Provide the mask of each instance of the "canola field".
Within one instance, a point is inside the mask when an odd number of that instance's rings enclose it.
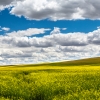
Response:
[[[22,66],[4,66],[0,67],[0,100],[100,100],[100,66],[59,66],[40,66],[36,67],[32,66],[28,66],[28,65],[24,67],[24,65]]]

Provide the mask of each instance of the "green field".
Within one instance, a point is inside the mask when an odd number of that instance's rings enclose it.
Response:
[[[0,69],[0,100],[100,100],[100,58],[92,58],[94,59],[89,59],[74,61],[65,62],[53,63],[30,65],[20,65],[12,66],[14,65],[8,66],[1,66]]]

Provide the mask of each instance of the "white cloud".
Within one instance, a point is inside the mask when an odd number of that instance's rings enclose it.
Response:
[[[67,1],[63,0],[41,0],[43,1],[37,0],[25,0],[21,1],[17,1],[17,2],[11,10],[10,13],[15,15],[18,16],[23,16],[28,19],[35,20],[40,20],[50,18],[48,19],[55,20],[64,20],[81,19],[100,19],[100,5],[99,7],[100,1],[98,0],[94,0],[96,1],[90,0],[65,0]]]
[[[100,45],[100,28],[97,28],[99,29],[92,31],[94,32],[89,32],[88,37],[88,41],[93,44]]]
[[[0,0],[0,11],[5,10],[3,9],[8,8],[12,7],[14,2],[18,0]]]
[[[72,33],[68,33],[64,34],[60,32],[60,30],[61,28],[54,27],[56,28],[50,32],[58,32],[58,34],[53,34],[42,37],[29,37],[29,38],[24,35],[21,35],[21,37],[17,37],[19,36],[15,35],[16,36],[10,35],[8,37],[8,33],[6,36],[0,36],[0,64],[10,64],[27,63],[35,63],[40,62],[57,61],[68,60],[75,59],[91,57],[100,56],[100,29],[94,30],[93,32],[85,33],[78,33],[80,32]],[[24,29],[24,31],[26,34],[28,29],[27,28],[26,33]],[[55,31],[55,30],[59,30],[59,31]],[[19,34],[18,31],[17,33]]]
[[[0,31],[10,31],[10,28],[6,27],[1,27],[0,25]]]
[[[47,31],[50,31],[50,29],[46,29],[42,28],[38,29],[39,28],[30,28],[26,30],[20,30],[16,32],[16,31],[9,33],[7,33],[7,35],[13,37],[11,36],[16,37],[17,35],[17,37],[30,36],[38,34],[43,34]]]
[[[55,34],[50,37],[52,39],[58,44],[64,46],[84,46],[88,44],[87,37],[84,33],[71,33],[65,34],[59,33],[61,34]]]
[[[2,27],[1,29],[5,31],[9,31],[11,29],[7,27]]]
[[[60,28],[56,27],[55,26],[53,32],[52,30],[50,34],[52,35],[53,34],[59,34],[60,32]]]
[[[63,0],[40,0],[42,1],[38,0],[0,0],[0,11],[4,10],[6,8],[11,9],[10,12],[12,14],[21,17],[19,16],[23,16],[28,19],[33,20],[37,20],[48,19],[56,21],[57,20],[71,20],[75,19],[73,20],[80,19],[100,19],[100,10],[99,10],[100,8],[99,3],[100,5],[100,0],[94,0],[96,1],[90,0],[65,0],[67,1]]]
[[[1,57],[0,56],[0,61],[3,61],[5,59]]]
[[[100,8],[99,3],[100,5],[100,0],[94,0],[96,1],[90,0],[65,0],[67,1],[63,0],[40,0],[42,1],[38,0],[0,0],[0,11],[4,10],[6,8],[10,9],[10,13],[12,14],[20,17],[23,16],[28,19],[33,20],[37,20],[48,19],[56,21],[57,20],[68,20],[85,19],[100,19],[100,10],[99,10]]]
[[[8,5],[12,3],[12,2],[16,0],[0,0],[0,5]]]
[[[62,30],[67,30],[67,28],[62,28]]]

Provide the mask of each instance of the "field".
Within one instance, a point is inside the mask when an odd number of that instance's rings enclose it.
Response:
[[[87,64],[84,63],[88,61],[86,60],[75,61],[68,63],[70,62],[64,63],[57,63],[33,65],[26,65],[8,66],[1,66],[0,69],[0,100],[100,100],[100,67],[99,63],[100,59],[99,58],[98,63],[93,63],[94,60],[92,59],[87,59],[89,60]],[[80,65],[80,62],[82,61],[84,62],[83,65]],[[90,60],[92,63],[91,65],[89,62]],[[76,65],[78,66],[75,66],[75,62],[77,62]],[[73,64],[74,62],[74,65],[70,65]]]

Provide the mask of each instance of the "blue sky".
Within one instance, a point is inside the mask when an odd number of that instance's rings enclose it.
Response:
[[[69,60],[85,58],[92,57],[100,56],[100,14],[99,7],[100,1],[98,0],[95,1],[91,0],[81,0],[83,1],[75,0],[76,1],[70,0],[63,1],[59,0],[58,1],[54,0],[42,0],[44,1],[36,0],[7,0],[9,1],[3,0],[5,1],[0,1],[0,65],[5,64],[34,63],[45,62],[58,61]]]
[[[87,33],[97,29],[98,26],[100,26],[100,20],[92,20],[88,19],[82,20],[76,19],[78,20],[67,20],[51,21],[46,19],[38,21],[34,20],[28,20],[23,17],[20,18],[16,16],[9,14],[9,10],[7,9],[6,9],[0,12],[0,26],[4,27],[8,27],[12,30],[9,31],[13,31],[24,30],[30,28],[49,28],[53,29],[54,27],[67,28],[67,30],[62,32],[65,32],[63,33],[74,32],[83,32]]]

